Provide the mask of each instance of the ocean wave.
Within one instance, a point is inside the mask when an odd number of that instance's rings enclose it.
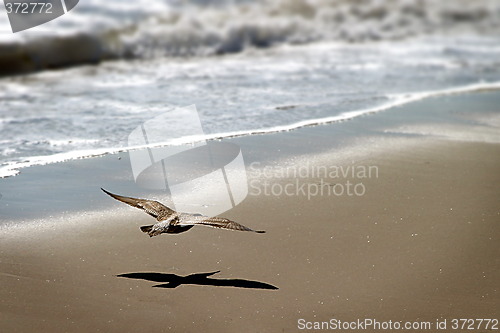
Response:
[[[500,90],[500,82],[485,82],[458,87],[440,90],[411,93],[403,93],[387,95],[389,102],[376,107],[361,109],[342,113],[338,115],[334,116],[303,120],[284,125],[264,128],[260,128],[237,131],[214,133],[202,135],[193,135],[176,138],[173,138],[169,141],[146,145],[137,146],[100,148],[81,150],[73,150],[50,155],[40,156],[19,157],[3,163],[0,167],[0,178],[10,177],[19,174],[21,169],[33,166],[50,164],[85,158],[94,157],[139,149],[176,145],[190,144],[212,140],[260,134],[264,134],[289,131],[305,127],[338,122],[352,119],[357,117],[384,111],[393,108],[428,98],[449,95],[494,90]],[[52,140],[45,142],[54,146],[61,145],[70,145],[74,142],[90,142],[94,140],[81,140],[75,139],[62,142],[57,140]],[[283,109],[296,108],[296,104],[287,106],[279,106],[278,108]]]
[[[424,34],[441,33],[457,30],[469,33],[490,34],[500,31],[500,2],[492,0],[458,1],[414,0],[362,0],[358,1],[338,0],[282,0],[270,2],[263,1],[215,2],[200,1],[188,4],[181,4],[161,2],[164,6],[148,6],[152,9],[144,13],[145,1],[140,1],[135,5],[124,6],[115,0],[103,5],[92,0],[88,5],[81,4],[64,20],[55,20],[51,27],[53,31],[43,34],[23,34],[0,42],[0,75],[12,74],[79,64],[97,63],[103,60],[121,58],[144,58],[170,56],[204,56],[240,52],[250,48],[263,48],[281,44],[299,44],[320,41],[362,42],[400,39]],[[114,6],[120,9],[111,10]]]

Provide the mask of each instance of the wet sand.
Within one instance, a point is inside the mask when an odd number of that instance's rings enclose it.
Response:
[[[224,215],[254,229],[265,229],[265,234],[235,232],[198,227],[180,235],[163,235],[151,238],[140,232],[139,226],[153,222],[149,216],[130,207],[124,207],[125,217],[109,216],[106,212],[89,214],[64,225],[35,228],[8,228],[3,230],[0,246],[0,324],[3,332],[125,332],[129,331],[218,332],[299,332],[298,321],[328,321],[333,318],[344,321],[370,318],[382,321],[430,321],[434,330],[436,320],[459,318],[498,318],[500,267],[500,214],[498,202],[500,195],[500,144],[468,142],[436,139],[401,139],[399,148],[381,149],[357,161],[355,165],[378,166],[378,177],[333,179],[312,176],[300,178],[300,182],[333,188],[337,183],[364,183],[365,195],[314,195],[308,200],[303,194],[270,196],[251,190],[245,201]],[[307,157],[311,166],[348,166],[353,164],[333,152]],[[284,185],[296,182],[297,178],[265,179],[272,184]],[[253,187],[263,186],[262,177]]]

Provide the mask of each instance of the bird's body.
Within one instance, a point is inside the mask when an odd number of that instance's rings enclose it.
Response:
[[[264,231],[256,231],[228,219],[219,217],[210,217],[199,214],[180,213],[173,210],[157,201],[120,196],[109,192],[101,188],[101,190],[115,199],[129,205],[143,210],[158,221],[157,224],[140,227],[141,231],[145,232],[151,237],[164,233],[181,233],[187,231],[196,225],[203,225],[216,228],[244,231],[250,231],[260,233],[264,233]]]

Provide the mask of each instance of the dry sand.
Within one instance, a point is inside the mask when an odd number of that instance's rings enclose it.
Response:
[[[381,321],[431,321],[456,318],[499,318],[500,244],[500,144],[454,142],[445,140],[376,155],[363,160],[361,164],[378,166],[378,178],[362,179],[366,192],[364,196],[316,196],[308,200],[303,196],[248,196],[244,202],[224,215],[252,228],[268,230],[266,234],[224,231],[199,227],[183,234],[150,238],[139,231],[139,226],[153,222],[149,216],[128,206],[127,219],[111,219],[104,214],[77,226],[35,230],[15,229],[3,231],[0,247],[0,324],[2,332],[199,332],[298,332],[298,320],[325,321],[335,318],[344,321],[371,318]],[[190,274],[221,272],[207,277],[182,278]],[[176,288],[152,288],[169,282],[178,282]],[[318,183],[321,179],[301,179],[302,183]],[[147,272],[158,274],[135,274],[127,278],[116,275]],[[289,184],[294,179],[280,179],[279,184]],[[329,164],[339,165],[333,153]]]

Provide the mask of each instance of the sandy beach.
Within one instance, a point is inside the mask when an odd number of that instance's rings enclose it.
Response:
[[[216,0],[64,1],[53,2],[55,12],[45,13],[32,3],[5,1],[6,12],[0,13],[0,333],[161,332],[227,333],[324,332],[499,332],[500,322],[500,0],[368,0],[302,1]],[[183,233],[149,236],[144,232],[156,219],[106,193],[159,201],[181,213],[202,214],[212,219],[212,224],[239,226],[214,217],[224,217],[242,225],[238,232],[197,225]]]
[[[130,332],[134,331],[213,332],[294,332],[302,330],[299,324],[336,320],[347,321],[369,318],[380,321],[430,322],[434,329],[437,320],[450,322],[455,318],[498,318],[499,244],[499,219],[500,145],[493,143],[469,142],[446,139],[408,137],[390,145],[391,139],[367,143],[370,152],[352,162],[334,150],[298,158],[289,167],[300,167],[307,159],[309,171],[319,166],[352,167],[376,166],[378,173],[365,178],[358,174],[340,179],[327,179],[312,174],[293,178],[253,177],[253,186],[244,202],[223,215],[250,227],[267,230],[265,234],[226,231],[197,227],[186,233],[148,238],[138,227],[153,220],[142,212],[109,200],[108,206],[119,207],[118,213],[88,212],[73,218],[55,217],[33,226],[3,228],[0,249],[0,323],[4,332]],[[266,195],[262,186],[265,179],[277,190],[298,181],[332,188],[338,183],[364,184],[364,195],[337,195],[330,191],[317,194]],[[257,176],[266,166],[246,171]],[[107,200],[102,193],[96,192],[97,200]]]

